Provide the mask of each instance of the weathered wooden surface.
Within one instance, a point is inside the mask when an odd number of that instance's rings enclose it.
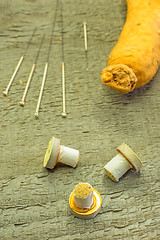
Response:
[[[7,97],[0,94],[1,121],[0,128],[0,160],[1,164],[0,185],[0,239],[6,240],[21,239],[50,239],[147,239],[160,239],[160,196],[159,192],[160,182],[159,172],[160,140],[159,120],[160,116],[159,106],[160,102],[160,75],[159,71],[149,84],[127,95],[121,95],[101,84],[100,74],[102,69],[106,66],[107,57],[117,40],[125,20],[126,10],[125,0],[76,0],[64,0],[64,51],[66,67],[66,93],[67,103],[66,107],[68,115],[66,119],[61,117],[62,105],[61,82],[61,57],[60,14],[59,10],[51,52],[48,73],[38,119],[34,118],[48,47],[56,2],[55,0],[0,0],[0,70],[1,74],[0,87],[1,93],[6,87],[17,63],[25,48],[35,26],[37,26],[37,33],[31,44],[21,68],[13,84]],[[99,191],[102,197],[102,209],[95,219],[86,221],[74,217],[70,212],[68,204],[68,198],[75,185],[83,181],[88,182]],[[103,167],[116,153],[115,148],[123,142],[127,143],[139,156],[144,164],[140,174],[127,173],[119,183],[112,182],[105,174]],[[64,145],[80,150],[80,160],[76,170],[59,164],[52,172],[43,168],[43,160],[48,143],[52,136],[59,137]],[[45,39],[27,97],[24,109],[19,105],[25,86],[41,37],[45,31]],[[82,24],[85,19],[87,23],[88,35],[88,57],[89,69],[87,72],[84,50],[83,28]]]

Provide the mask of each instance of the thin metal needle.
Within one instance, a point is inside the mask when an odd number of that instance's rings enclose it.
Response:
[[[29,86],[34,72],[36,66],[37,65],[33,64],[31,69],[27,83],[25,88],[23,96],[20,102],[20,105],[23,106],[24,106],[25,100]]]
[[[62,117],[66,118],[65,117],[67,116],[66,111],[66,106],[65,91],[65,70],[64,55],[64,46],[63,31],[63,3],[61,0],[61,31],[62,47],[62,88],[63,102],[62,113]]]
[[[84,43],[86,58],[86,63],[87,67],[86,67],[88,71],[88,57],[87,53],[88,49],[87,36],[87,23],[85,22],[83,22],[84,30]]]
[[[18,71],[23,61],[27,51],[34,35],[37,28],[35,28],[30,39],[28,43],[25,51],[23,55],[21,56],[19,61],[15,69],[13,74],[7,87],[6,90],[3,91],[4,96],[7,96],[9,90]]]
[[[40,43],[37,53],[36,57],[31,69],[27,83],[25,88],[23,96],[20,102],[20,105],[23,106],[24,106],[25,100],[29,86],[33,75],[35,70],[37,61],[38,59],[42,44],[44,39],[44,34],[43,36]]]
[[[38,101],[36,110],[35,115],[36,118],[38,118],[39,109],[41,101],[43,91],[46,78],[48,66],[48,63],[46,62],[44,71],[42,83],[40,92]]]
[[[6,89],[6,90],[3,91],[3,95],[6,96],[7,96],[9,90],[16,75],[21,65],[24,58],[24,56],[21,56],[19,61],[12,76],[8,85]]]
[[[86,24],[87,26],[86,22],[83,23],[84,27],[84,39],[85,47],[85,51],[89,50],[88,49],[87,42],[87,29]]]
[[[65,101],[65,69],[64,62],[62,62],[62,82],[63,96],[63,108],[62,117],[66,117],[67,116],[66,112]]]
[[[57,14],[57,12],[59,0],[57,0],[56,4],[56,8],[55,10],[53,24],[51,34],[49,47],[48,51],[47,58],[44,70],[43,78],[41,87],[38,101],[36,110],[35,114],[34,114],[36,118],[38,118],[39,110],[42,96],[45,82],[47,74],[48,67],[49,63],[49,60],[51,49],[53,37],[55,25]]]

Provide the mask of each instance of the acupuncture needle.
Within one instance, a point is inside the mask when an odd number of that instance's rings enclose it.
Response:
[[[28,42],[27,46],[23,55],[21,56],[19,61],[15,69],[8,85],[6,89],[6,90],[3,91],[4,96],[8,96],[7,95],[11,86],[16,75],[17,74],[20,67],[23,61],[29,47],[31,43],[33,37],[35,33],[37,28],[35,27],[34,31],[33,32],[29,41]]]
[[[55,26],[57,14],[58,4],[59,1],[57,0],[56,4],[56,8],[55,10],[53,24],[51,34],[49,46],[48,51],[47,57],[44,69],[43,77],[40,91],[38,100],[36,109],[35,114],[34,114],[36,118],[38,118],[39,110],[42,97],[44,86],[46,79],[48,69],[49,61],[49,60],[51,49],[53,37]]]
[[[45,34],[44,33],[40,43],[35,59],[35,60],[32,66],[28,79],[24,92],[23,96],[20,102],[20,105],[23,106],[24,106],[25,102],[26,94],[27,96],[28,89],[30,85],[31,80],[35,71],[36,66],[39,55],[41,49],[42,43],[43,43]]]
[[[61,1],[61,31],[62,47],[62,88],[63,102],[62,113],[62,117],[66,118],[65,117],[67,116],[66,112],[65,93],[65,70],[64,55],[64,44],[63,29],[63,1]]]
[[[84,30],[84,44],[86,59],[86,68],[88,71],[88,53],[87,55],[88,49],[87,36],[87,23],[85,22],[83,22]]]

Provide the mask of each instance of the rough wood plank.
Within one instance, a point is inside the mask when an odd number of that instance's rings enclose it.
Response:
[[[24,62],[7,97],[0,94],[1,121],[0,128],[0,159],[1,163],[0,186],[0,235],[3,240],[18,239],[66,239],[160,239],[160,212],[159,201],[160,197],[159,158],[160,153],[159,148],[160,133],[159,126],[160,113],[159,108],[160,97],[159,93],[160,89],[159,72],[149,84],[127,95],[121,95],[101,84],[100,75],[101,71],[106,65],[108,55],[117,40],[125,20],[126,8],[125,1],[111,0],[87,0],[64,0],[64,49],[66,68],[66,85],[67,111],[68,115],[66,119],[61,118],[62,105],[61,84],[61,55],[60,10],[58,16],[49,65],[49,69],[38,121],[34,117],[44,66],[46,59],[56,1],[42,0],[1,0],[0,7],[0,25],[1,29],[0,36],[1,43],[0,66],[1,77],[0,84],[0,93],[5,89],[20,57],[35,26],[39,29],[29,49]],[[100,214],[94,220],[86,221],[75,218],[70,212],[68,204],[69,196],[75,185],[82,181],[88,182],[101,193],[103,202]],[[104,172],[103,167],[116,153],[115,148],[123,142],[127,143],[141,158],[144,164],[140,176],[129,171],[118,184],[111,181]],[[60,138],[63,144],[80,150],[80,161],[76,169],[58,165],[53,172],[42,168],[43,158],[49,141],[52,135]],[[28,93],[25,107],[21,109],[19,105],[25,86],[41,37],[45,31],[45,39],[35,73]],[[87,23],[88,35],[88,55],[89,69],[87,72],[84,49],[83,28],[82,24],[85,19]]]

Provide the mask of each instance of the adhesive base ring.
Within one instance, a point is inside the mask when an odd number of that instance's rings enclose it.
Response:
[[[76,217],[83,219],[91,219],[95,217],[99,212],[101,207],[102,202],[100,194],[94,189],[93,190],[93,204],[90,209],[82,209],[76,206],[74,202],[74,193],[72,192],[69,198],[69,205],[72,212]]]
[[[117,148],[117,151],[123,155],[129,162],[132,166],[132,170],[135,171],[137,171],[138,172],[142,166],[143,165],[141,160],[140,159],[127,144],[123,143]]]
[[[55,166],[57,162],[59,154],[60,148],[60,140],[54,137],[52,137],[52,138],[49,142],[47,150],[44,158],[44,162],[43,166],[46,168],[53,169]]]

